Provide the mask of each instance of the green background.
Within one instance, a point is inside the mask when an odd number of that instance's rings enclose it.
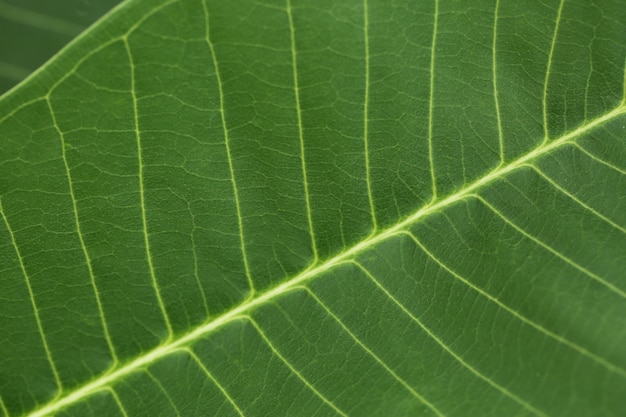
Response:
[[[3,0],[0,3],[0,94],[4,93],[49,59],[71,40],[120,1],[115,0]]]

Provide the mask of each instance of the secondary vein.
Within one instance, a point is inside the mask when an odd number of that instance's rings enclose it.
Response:
[[[502,166],[447,197],[426,205],[396,224],[376,234],[370,236],[357,244],[312,268],[308,269],[291,279],[262,293],[258,294],[232,309],[179,337],[172,339],[130,362],[93,380],[89,383],[51,402],[32,412],[28,417],[41,417],[54,413],[67,406],[83,399],[132,373],[145,367],[192,343],[196,340],[251,311],[258,306],[265,304],[300,287],[304,283],[351,259],[358,254],[399,233],[403,233],[410,226],[432,214],[440,212],[447,207],[472,195],[479,189],[496,180],[501,178],[564,145],[574,143],[575,139],[621,115],[626,113],[626,105],[622,105],[549,143],[543,143],[533,150],[506,165]]]

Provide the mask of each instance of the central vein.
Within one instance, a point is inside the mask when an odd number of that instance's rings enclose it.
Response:
[[[505,165],[500,166],[479,179],[467,185],[460,190],[444,198],[432,202],[394,225],[375,234],[331,258],[310,267],[296,276],[271,289],[263,292],[191,331],[160,346],[77,389],[62,396],[31,413],[28,417],[41,417],[54,413],[67,406],[82,400],[94,393],[105,389],[127,375],[145,368],[155,362],[205,336],[211,332],[259,306],[283,295],[306,282],[344,262],[352,259],[358,254],[389,238],[397,235],[412,225],[432,214],[438,212],[467,197],[486,185],[504,177],[513,171],[536,160],[562,146],[573,143],[575,139],[626,112],[626,103],[621,106],[554,140],[541,145],[519,158]]]

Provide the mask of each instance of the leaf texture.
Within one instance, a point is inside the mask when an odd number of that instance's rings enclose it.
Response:
[[[123,3],[0,101],[0,416],[32,416],[620,416],[626,408],[626,107],[624,85],[626,9],[620,0],[509,1],[317,0],[137,0]]]

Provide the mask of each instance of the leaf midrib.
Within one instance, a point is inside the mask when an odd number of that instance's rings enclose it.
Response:
[[[312,265],[296,276],[246,301],[177,338],[172,338],[141,356],[121,366],[64,395],[62,393],[46,404],[30,413],[27,417],[43,417],[81,400],[98,391],[104,390],[112,383],[165,357],[259,306],[283,295],[312,279],[351,259],[359,253],[403,232],[410,226],[434,213],[439,212],[459,201],[471,196],[477,190],[492,182],[504,177],[513,171],[565,145],[574,143],[577,138],[623,114],[626,114],[626,101],[611,111],[549,142],[544,142],[534,149],[508,164],[502,164],[482,177],[444,198],[435,200],[393,225],[369,236],[346,250],[316,265]]]

